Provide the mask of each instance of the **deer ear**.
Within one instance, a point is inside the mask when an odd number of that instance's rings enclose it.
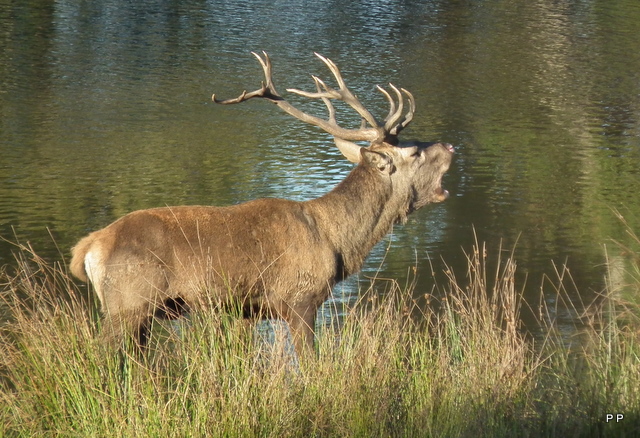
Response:
[[[360,150],[362,149],[360,146],[352,142],[336,137],[334,137],[334,141],[336,145],[343,155],[350,161],[354,163],[359,163],[361,158]]]
[[[383,153],[376,152],[365,148],[361,148],[361,153],[362,159],[365,163],[371,167],[375,168],[384,174],[388,175],[393,173],[395,169],[392,159],[387,155]]]

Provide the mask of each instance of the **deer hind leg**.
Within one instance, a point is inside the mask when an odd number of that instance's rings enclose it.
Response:
[[[148,342],[150,333],[151,321],[152,317],[146,309],[135,311],[122,311],[105,315],[103,321],[102,336],[106,343],[114,348],[121,348],[125,346],[128,339],[132,339],[136,347],[141,349],[145,348]]]
[[[106,280],[102,285],[103,308],[105,315],[103,330],[104,336],[108,343],[117,348],[126,344],[127,339],[132,339],[137,347],[142,348],[147,347],[150,335],[153,316],[161,317],[174,314],[184,302],[178,302],[171,304],[165,309],[163,298],[167,296],[168,287],[165,269],[161,265],[143,260],[139,265],[129,262],[121,262],[117,259],[112,261],[107,270]],[[145,269],[136,270],[140,265]]]

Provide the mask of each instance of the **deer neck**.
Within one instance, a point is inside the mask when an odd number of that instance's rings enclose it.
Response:
[[[410,191],[394,185],[392,179],[381,175],[372,168],[359,164],[343,181],[330,192],[323,196],[307,203],[310,210],[316,219],[319,230],[333,246],[336,254],[341,260],[343,273],[338,273],[337,277],[345,277],[358,271],[374,245],[382,239],[391,229],[395,221],[405,222],[410,202]]]

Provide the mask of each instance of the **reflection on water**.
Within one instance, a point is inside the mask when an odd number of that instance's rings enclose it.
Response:
[[[492,251],[513,246],[531,303],[536,304],[543,273],[552,272],[552,261],[568,264],[585,300],[602,287],[602,243],[628,238],[610,208],[619,208],[638,230],[640,178],[640,31],[640,8],[634,0],[566,2],[512,0],[507,2],[388,1],[334,2],[280,2],[200,1],[123,2],[115,0],[91,3],[61,2],[0,6],[0,235],[31,241],[39,253],[53,259],[60,258],[48,232],[65,252],[83,235],[134,209],[177,204],[231,204],[266,195],[306,200],[331,190],[352,168],[334,148],[328,136],[293,119],[263,101],[219,108],[209,102],[212,91],[225,98],[258,86],[262,73],[249,51],[267,50],[273,56],[275,81],[281,91],[289,87],[313,89],[309,73],[329,78],[327,70],[311,53],[317,51],[337,61],[349,85],[376,114],[384,116],[386,103],[373,86],[391,81],[412,91],[418,102],[418,113],[404,137],[447,141],[457,145],[457,157],[444,183],[452,195],[447,202],[416,213],[375,249],[360,278],[363,282],[381,268],[380,276],[402,279],[417,266],[419,294],[433,290],[432,268],[438,277],[444,261],[461,270],[465,260],[460,248],[471,249],[474,230]],[[336,289],[336,299],[349,299],[358,289],[356,279]],[[0,242],[0,263],[11,263],[10,246]],[[296,104],[310,111],[323,110],[292,97]],[[358,122],[347,110],[338,116]]]

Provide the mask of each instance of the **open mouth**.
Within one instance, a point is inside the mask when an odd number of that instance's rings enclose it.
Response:
[[[450,158],[448,164],[447,164],[440,177],[438,182],[438,186],[435,191],[435,197],[434,195],[435,201],[433,202],[441,202],[445,200],[450,196],[448,190],[442,188],[442,178],[448,169],[450,162]],[[455,152],[454,146],[448,143],[444,143],[443,145],[452,156]]]

